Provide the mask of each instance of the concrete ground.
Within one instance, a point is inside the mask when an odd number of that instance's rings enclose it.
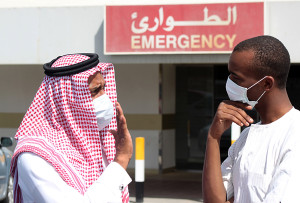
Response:
[[[159,174],[146,173],[145,177],[144,188],[144,203],[189,203],[202,202],[202,173],[199,171],[189,171],[175,170],[175,171]],[[133,181],[129,185],[130,198],[130,202],[136,202],[135,191],[134,172],[128,172]]]

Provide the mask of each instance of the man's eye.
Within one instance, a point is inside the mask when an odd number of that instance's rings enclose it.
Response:
[[[105,88],[106,84],[104,82],[104,85],[100,85],[97,89],[98,91],[106,89]]]
[[[91,90],[91,94],[97,94],[98,93],[100,89],[99,88]]]
[[[96,90],[92,90],[91,92],[92,94],[96,94],[98,92]]]
[[[239,77],[235,75],[231,75],[231,79],[235,82],[239,81],[241,79]]]
[[[105,86],[105,84],[102,86],[101,84],[98,88],[91,90],[92,95],[93,94],[97,94],[99,91],[104,90]]]

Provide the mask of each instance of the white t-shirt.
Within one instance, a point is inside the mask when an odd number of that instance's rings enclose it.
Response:
[[[77,190],[70,186],[62,179],[53,166],[42,158],[30,152],[23,152],[18,158],[17,168],[16,173],[18,173],[18,183],[22,192],[23,200],[25,203],[30,202],[41,203],[45,202],[54,203],[93,203],[122,202],[121,192],[131,181],[131,179],[125,170],[118,163],[114,162],[110,163],[96,182],[90,186],[84,195],[80,194]]]
[[[283,203],[288,202],[299,202],[298,197],[298,193],[295,188],[299,189],[300,179],[300,133],[299,129],[300,125],[300,112],[293,108],[279,119],[269,124],[263,125],[259,123],[253,124],[242,132],[239,138],[230,148],[228,154],[228,158],[223,162],[221,167],[224,185],[227,192],[227,200],[234,196],[234,202],[239,203],[268,202],[272,203],[281,202]]]

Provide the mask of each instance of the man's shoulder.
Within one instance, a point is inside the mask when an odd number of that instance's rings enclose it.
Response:
[[[300,143],[299,129],[300,125],[300,112],[298,109],[292,108],[288,113],[288,115],[285,120],[283,125],[280,126],[280,132],[285,132],[284,135],[285,143],[288,143],[292,146],[297,143],[297,147],[298,147],[298,143]]]
[[[300,110],[299,110],[295,108],[294,108],[290,111],[293,111],[293,113],[300,115]]]
[[[289,111],[291,112],[287,112],[291,115],[289,116],[291,124],[298,125],[297,127],[299,127],[300,125],[300,111],[298,109],[294,108],[291,110]]]
[[[247,127],[243,130],[242,131],[240,135],[241,136],[243,137],[248,135],[249,131],[251,126]]]
[[[245,128],[242,132],[241,132],[239,137],[235,142],[234,144],[237,146],[239,146],[245,144],[245,143],[247,139],[248,134],[250,129],[250,127]]]

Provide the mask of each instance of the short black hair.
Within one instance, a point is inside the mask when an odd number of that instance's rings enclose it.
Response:
[[[290,67],[290,56],[288,51],[281,41],[272,36],[262,35],[264,36],[259,36],[245,40],[241,42],[234,48],[233,52],[237,51],[239,52],[252,50],[254,53],[254,57],[252,65],[253,70],[257,72],[257,76],[261,78],[268,75],[274,77],[276,83],[278,88],[282,89],[286,87],[286,84]]]

